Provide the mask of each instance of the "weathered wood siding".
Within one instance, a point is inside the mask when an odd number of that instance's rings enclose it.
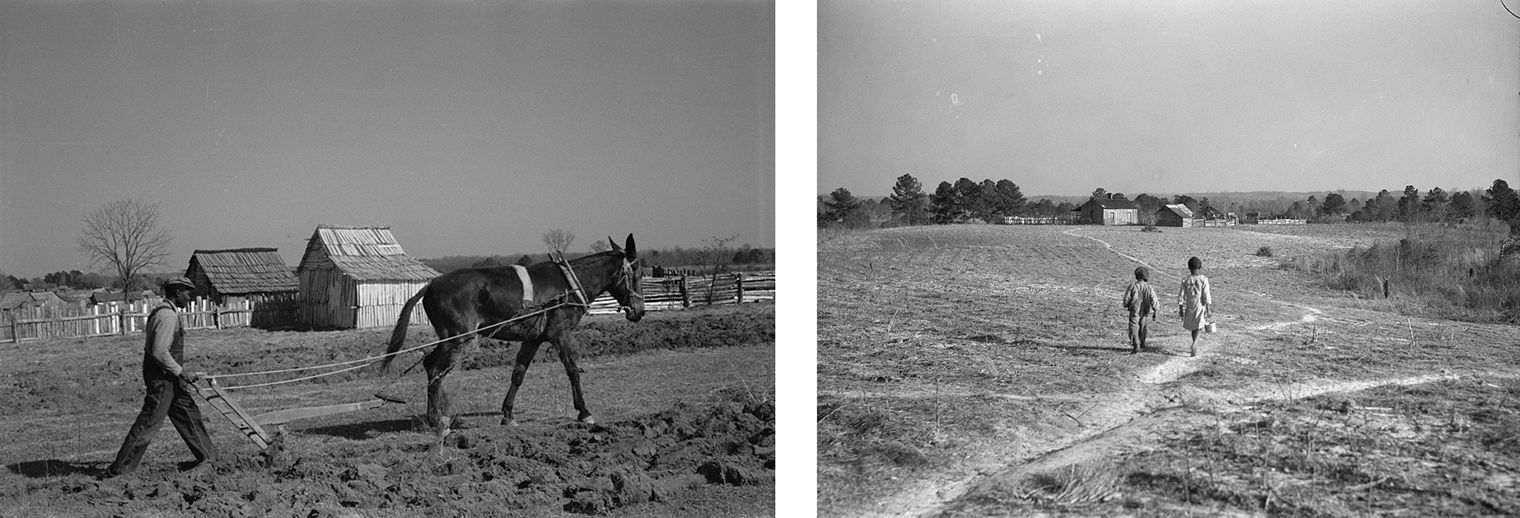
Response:
[[[1190,227],[1192,223],[1192,219],[1182,217],[1173,211],[1162,208],[1156,214],[1156,219],[1155,226],[1184,227]]]
[[[359,328],[385,327],[394,326],[406,301],[425,286],[428,281],[395,281],[391,282],[372,282],[356,283],[356,306],[354,327]],[[411,315],[411,325],[425,325],[429,323],[420,300]]]
[[[302,270],[299,276],[300,286],[300,321],[315,328],[345,328],[352,327],[353,317],[353,305],[349,279],[329,263],[326,267],[316,267]]]

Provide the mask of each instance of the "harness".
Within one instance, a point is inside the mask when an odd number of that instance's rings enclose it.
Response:
[[[644,299],[635,282],[633,272],[640,260],[638,259],[630,261],[624,256],[621,267],[614,282],[622,282],[630,300],[637,299],[638,303],[643,303]],[[634,309],[630,306],[620,306],[620,311],[628,312]]]
[[[530,315],[555,309],[564,306],[577,306],[583,314],[589,312],[590,301],[576,273],[560,252],[550,254],[550,261],[559,268],[568,286],[568,291],[535,305],[531,304],[531,281],[526,279],[525,271],[518,272],[524,279],[524,312]],[[619,271],[614,278],[614,282],[621,282],[628,294],[630,301],[637,299],[641,304],[644,300],[635,283],[633,272],[639,260],[630,261],[624,257]],[[619,306],[619,310],[625,312],[634,310],[631,306]]]

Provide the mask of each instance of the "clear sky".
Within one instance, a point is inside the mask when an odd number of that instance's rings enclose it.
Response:
[[[115,199],[138,198],[158,203],[175,245],[165,270],[184,269],[193,249],[275,246],[293,266],[318,223],[390,226],[409,254],[419,257],[543,252],[542,233],[558,227],[578,235],[571,249],[584,252],[593,240],[634,234],[641,248],[701,246],[710,237],[737,235],[734,245],[774,246],[774,5],[762,0],[695,0],[448,2],[345,0],[248,2],[150,1],[136,2],[3,0],[0,11],[0,270],[25,278],[89,266],[75,246],[83,215]]]
[[[940,181],[1013,179],[1025,194],[1084,195],[1101,186],[1111,192],[1304,191],[1453,188],[1487,187],[1496,177],[1520,184],[1520,22],[1494,0],[1367,1],[1043,1],[825,0],[819,5],[819,194],[844,186],[858,196],[887,196],[898,175],[913,174],[930,193]]]

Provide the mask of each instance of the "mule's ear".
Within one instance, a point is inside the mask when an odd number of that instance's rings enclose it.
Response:
[[[609,236],[608,239],[611,249],[615,253],[621,254],[624,252],[622,248],[620,248],[616,242]]]
[[[631,233],[627,236],[624,248],[626,256],[628,259],[632,260],[637,258],[637,253],[633,235]]]

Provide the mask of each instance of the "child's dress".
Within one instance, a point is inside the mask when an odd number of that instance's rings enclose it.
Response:
[[[1184,328],[1191,331],[1202,329],[1207,323],[1205,314],[1208,306],[1212,304],[1209,280],[1205,275],[1191,275],[1184,279],[1180,287],[1178,296],[1180,316]]]

